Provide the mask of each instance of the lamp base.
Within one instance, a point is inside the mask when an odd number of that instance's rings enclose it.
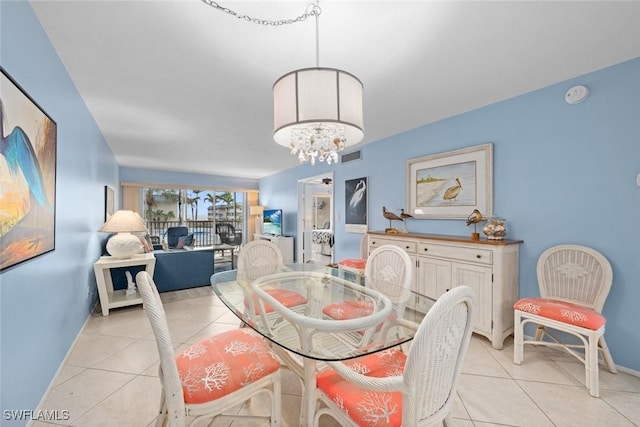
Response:
[[[109,239],[106,246],[107,252],[113,257],[120,259],[128,259],[142,251],[142,245],[139,238],[129,233],[118,233]]]

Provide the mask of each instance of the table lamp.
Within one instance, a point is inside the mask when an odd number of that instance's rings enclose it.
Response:
[[[262,215],[264,211],[264,206],[261,206],[257,205],[255,206],[250,206],[250,215],[255,216],[255,232],[259,234],[262,234]]]
[[[133,232],[146,232],[147,230],[143,220],[138,213],[128,210],[119,210],[112,215],[102,227],[99,231],[110,233],[117,233],[108,240],[106,247],[108,253],[115,258],[123,259],[130,258],[135,254],[140,253],[142,245],[140,240],[137,236],[130,234]]]

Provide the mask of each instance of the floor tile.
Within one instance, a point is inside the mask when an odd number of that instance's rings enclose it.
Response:
[[[125,385],[115,393],[110,395],[75,421],[72,425],[80,427],[100,427],[107,426],[128,427],[145,426],[155,419],[159,407],[161,388],[158,380],[150,377],[138,376]]]
[[[473,334],[452,409],[447,422],[448,427],[607,426],[640,426],[640,378],[621,372],[613,375],[602,366],[599,374],[601,399],[592,398],[584,385],[584,366],[574,358],[559,350],[538,346],[525,346],[525,360],[520,366],[513,364],[513,338],[506,338],[503,350],[493,349],[489,340]],[[89,319],[40,409],[65,409],[70,411],[70,421],[33,422],[29,427],[82,426],[152,427],[158,409],[161,386],[158,376],[159,361],[155,339],[145,312],[140,305],[111,311],[106,318],[98,314]],[[161,294],[167,315],[172,340],[176,354],[202,338],[238,327],[240,322],[213,293],[210,286]],[[302,388],[298,377],[284,367],[282,373],[282,427],[298,426]],[[260,395],[248,406],[240,405],[234,410],[242,412],[268,411],[268,399]],[[212,425],[216,427],[243,427],[266,426],[265,422],[217,420]],[[338,427],[339,423],[328,417],[322,417],[320,427]]]
[[[114,393],[119,390],[126,384],[132,380],[135,376],[133,375],[110,371],[106,371],[94,369],[88,369],[54,388],[43,404],[42,410],[68,410],[70,415],[70,420],[62,425],[73,425],[89,410]],[[132,405],[124,408],[133,409]]]
[[[462,374],[459,389],[460,397],[472,420],[477,421],[500,424],[538,427],[553,426],[551,422],[539,408],[515,382],[509,379],[474,375]]]
[[[117,352],[132,344],[136,339],[127,337],[103,335],[88,333],[83,333],[76,342],[74,347],[68,359],[67,364],[71,366],[88,367],[92,367],[96,364],[110,357]]]
[[[592,397],[584,387],[561,385],[552,385],[527,381],[519,381],[517,382],[551,420],[557,427],[574,427],[578,421],[581,427],[600,427],[604,426],[631,427],[635,425],[611,407],[605,400]]]
[[[631,422],[640,427],[640,393],[618,392],[620,391],[601,390],[601,399],[605,401],[624,416]]]
[[[134,374],[139,374],[146,370],[153,364],[159,360],[157,345],[155,341],[141,339],[124,348],[113,354],[109,357],[94,365],[94,368]]]

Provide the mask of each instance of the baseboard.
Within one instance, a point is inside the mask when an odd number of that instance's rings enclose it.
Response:
[[[89,314],[80,330],[78,332],[61,363],[60,364],[37,406],[34,411],[35,414],[39,411],[52,410],[52,408],[43,408],[44,403],[48,397],[51,390],[53,388],[56,381],[61,372],[66,365],[68,360],[78,341],[88,323],[92,316],[90,312]],[[32,419],[27,422],[26,427],[33,427],[34,420]]]

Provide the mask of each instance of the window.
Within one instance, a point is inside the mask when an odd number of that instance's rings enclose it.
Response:
[[[184,225],[194,234],[195,246],[208,246],[216,243],[215,223],[232,224],[237,234],[241,233],[243,242],[246,241],[245,207],[246,193],[238,192],[173,188],[169,189],[144,187],[143,192],[143,217],[146,222],[150,235],[160,237],[161,240],[166,239],[166,232],[169,227]]]

